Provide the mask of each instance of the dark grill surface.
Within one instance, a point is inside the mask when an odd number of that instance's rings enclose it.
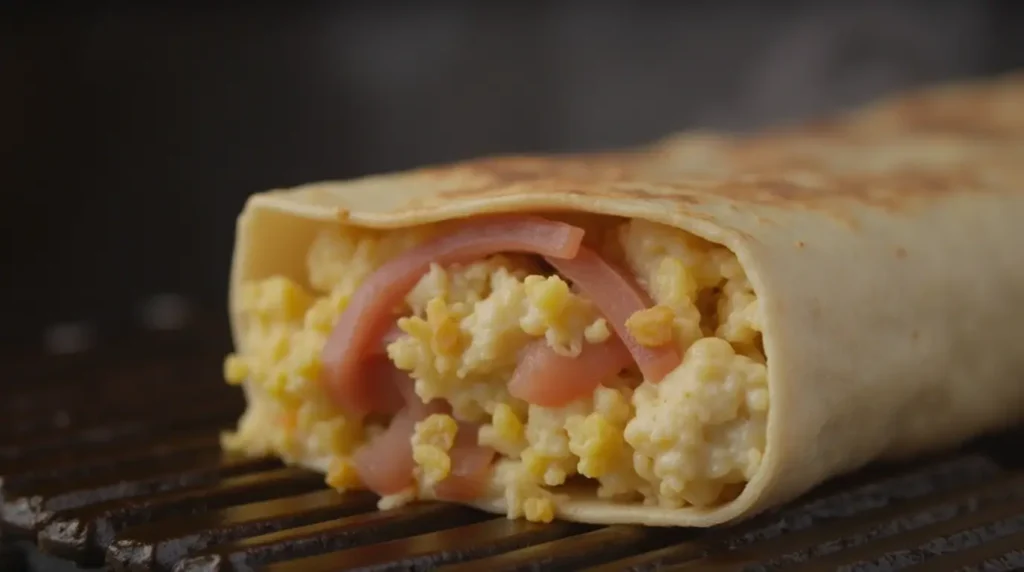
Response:
[[[988,571],[1024,569],[1024,432],[1018,430],[980,440],[956,452],[893,466],[876,466],[827,484],[793,504],[734,527],[708,530],[645,529],[625,526],[600,527],[563,523],[541,525],[512,521],[456,506],[422,503],[387,512],[375,512],[375,498],[368,494],[340,495],[323,487],[322,477],[266,459],[245,459],[220,452],[217,432],[231,426],[243,407],[239,393],[220,382],[221,358],[226,347],[196,330],[168,333],[144,333],[103,343],[75,355],[55,356],[29,349],[1,357],[5,373],[0,401],[0,570],[169,570],[310,572],[344,570],[585,570],[597,572],[624,570],[953,570]]]

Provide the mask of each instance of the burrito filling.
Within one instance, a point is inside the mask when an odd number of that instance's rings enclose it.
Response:
[[[225,378],[231,383],[245,383],[250,403],[235,432],[225,436],[225,447],[251,454],[275,454],[286,461],[324,470],[329,485],[340,490],[366,488],[380,494],[382,509],[421,498],[467,502],[503,496],[509,517],[552,521],[562,494],[587,486],[597,498],[672,508],[714,506],[734,499],[759,468],[764,449],[769,395],[756,296],[733,252],[683,231],[646,221],[584,215],[573,217],[502,215],[389,231],[340,226],[321,231],[306,256],[308,276],[275,276],[243,285],[240,319],[247,325],[239,352],[225,359]]]

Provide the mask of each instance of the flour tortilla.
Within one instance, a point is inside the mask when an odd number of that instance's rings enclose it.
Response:
[[[236,303],[240,283],[280,274],[305,282],[304,254],[319,229],[340,223],[387,230],[487,213],[522,211],[579,211],[659,222],[726,246],[736,254],[760,300],[771,400],[765,456],[758,472],[736,499],[719,507],[670,509],[604,501],[583,492],[558,505],[558,518],[587,522],[702,527],[743,519],[798,496],[827,479],[871,462],[943,448],[1024,419],[1024,340],[1016,330],[1024,321],[1024,170],[1024,146],[941,134],[868,139],[789,135],[776,146],[698,135],[682,141],[703,158],[687,167],[678,150],[655,146],[643,153],[588,157],[513,157],[489,159],[336,183],[323,183],[253,195],[239,219],[231,280],[232,327],[238,344],[247,326]],[[504,501],[496,496],[476,503],[482,509],[504,513]]]
[[[856,111],[815,122],[808,127],[822,131],[855,134],[889,135],[913,132],[941,133],[990,139],[1016,139],[1024,135],[1024,71],[1016,71],[984,81],[965,81],[920,89],[886,98]]]
[[[738,167],[744,170],[792,168],[809,156],[818,158],[815,167],[833,169],[838,165],[853,163],[860,170],[870,167],[861,156],[877,163],[889,161],[941,165],[952,155],[955,160],[964,160],[964,141],[1019,146],[1024,139],[1024,70],[979,82],[961,82],[923,88],[885,98],[853,111],[741,136],[707,132],[673,134],[648,147],[647,151],[657,154],[659,161],[689,172],[719,172]]]
[[[645,149],[655,154],[662,167],[669,164],[679,171],[721,173],[739,169],[746,171],[790,169],[808,166],[833,172],[849,165],[856,170],[885,169],[888,164],[910,164],[948,168],[947,162],[971,161],[970,144],[977,153],[1001,144],[1018,148],[1024,139],[1024,74],[1024,70],[980,82],[963,82],[930,87],[888,97],[854,111],[742,136],[708,132],[672,134]]]

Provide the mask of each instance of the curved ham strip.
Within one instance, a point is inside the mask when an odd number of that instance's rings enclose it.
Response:
[[[387,376],[382,383],[374,384],[389,387],[398,400],[398,410],[385,431],[358,449],[353,456],[353,462],[360,479],[367,488],[381,496],[399,493],[413,484],[413,471],[415,467],[412,450],[411,437],[415,429],[415,424],[434,413],[447,412],[447,407],[441,402],[435,401],[425,405],[414,392],[413,380],[384,358],[383,362],[393,370],[390,374],[382,371],[384,366],[374,363],[375,368],[380,366],[382,375]]]
[[[527,215],[486,216],[461,223],[452,231],[417,247],[386,263],[370,276],[354,294],[328,339],[322,352],[323,378],[328,385],[338,406],[351,415],[364,415],[388,405],[376,399],[371,384],[366,382],[362,369],[365,356],[378,350],[372,346],[379,344],[394,322],[393,310],[433,263],[446,265],[470,261],[501,252],[525,252],[543,255],[551,261],[576,256],[584,234],[582,229],[565,223]]]
[[[576,357],[569,357],[556,353],[543,338],[533,342],[524,349],[508,387],[511,395],[532,404],[547,407],[562,407],[578,399],[591,395],[597,386],[629,365],[633,358],[626,346],[616,336],[600,344],[584,344],[581,353]]]
[[[375,403],[375,412],[386,414],[395,414],[410,402],[401,388],[406,387],[411,388],[413,382],[407,373],[398,369],[388,358],[385,352],[374,356],[363,362],[361,374],[365,379],[364,383],[367,397]]]
[[[415,425],[419,420],[411,409],[405,408],[395,415],[386,430],[358,449],[353,456],[353,462],[360,479],[367,488],[381,496],[399,493],[413,484],[413,470],[415,465],[412,452],[411,438]]]
[[[399,493],[413,485],[415,464],[411,442],[416,423],[435,413],[447,413],[451,410],[446,403],[437,400],[425,405],[414,391],[414,382],[408,374],[399,370],[386,359],[373,362],[374,371],[379,370],[383,381],[377,385],[389,387],[392,392],[391,398],[399,401],[396,413],[385,431],[357,450],[353,456],[353,461],[360,479],[367,488],[381,496]],[[451,474],[435,486],[435,492],[441,500],[465,501],[475,498],[482,493],[496,452],[477,443],[478,425],[459,422],[455,441],[449,453],[451,461]],[[385,367],[390,367],[392,372],[383,371]]]
[[[399,493],[414,484],[414,461],[411,440],[416,424],[432,414],[448,412],[448,407],[437,400],[428,405],[423,404],[416,398],[396,414],[385,431],[357,450],[352,457],[359,478],[368,489],[381,496]],[[467,501],[476,498],[483,492],[496,452],[477,443],[477,425],[459,422],[455,441],[449,453],[451,461],[451,474],[434,486],[435,493],[440,500]]]
[[[573,282],[586,297],[594,303],[623,342],[647,381],[658,382],[681,363],[681,357],[673,344],[667,344],[652,349],[642,345],[631,335],[625,325],[627,319],[634,313],[650,307],[650,300],[644,292],[621,272],[589,248],[581,246],[576,257],[569,259],[545,258],[562,276]]]
[[[472,424],[459,422],[455,441],[449,452],[451,463],[451,471],[449,476],[434,486],[434,492],[438,499],[452,501],[467,501],[475,499],[483,493],[496,451],[490,448],[477,444],[479,426]]]

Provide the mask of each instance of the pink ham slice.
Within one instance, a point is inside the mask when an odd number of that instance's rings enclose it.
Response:
[[[436,239],[421,245],[386,263],[367,279],[354,294],[331,334],[322,353],[323,375],[338,406],[351,415],[360,416],[387,408],[390,404],[379,399],[373,388],[374,380],[368,379],[363,367],[366,356],[379,351],[375,346],[379,344],[394,322],[393,310],[433,263],[447,265],[472,261],[501,252],[518,252],[540,254],[551,260],[567,259],[576,256],[585,231],[569,224],[533,216],[521,215],[485,216],[461,223],[451,231]]]
[[[412,379],[392,366],[398,372],[387,377],[395,392],[405,403],[393,418],[385,431],[357,450],[353,456],[353,461],[360,479],[367,488],[381,496],[399,493],[414,484],[413,472],[415,467],[411,442],[416,423],[435,413],[450,413],[450,407],[437,400],[425,405],[414,392]],[[439,499],[454,501],[468,501],[482,494],[496,451],[477,444],[478,425],[459,422],[455,442],[449,453],[451,461],[451,474],[435,486],[435,493]]]
[[[589,248],[581,247],[575,258],[567,259],[545,258],[562,276],[573,282],[583,295],[594,303],[626,347],[646,379],[653,382],[658,382],[679,365],[681,360],[679,353],[672,343],[653,348],[643,346],[631,335],[625,325],[629,317],[636,312],[650,307],[651,303],[645,292],[624,274]]]
[[[459,421],[455,442],[449,452],[451,463],[451,471],[449,476],[434,486],[434,492],[438,499],[452,501],[468,501],[479,497],[483,492],[496,452],[492,449],[477,444],[479,426]]]
[[[361,372],[366,380],[370,380],[366,385],[366,394],[375,404],[374,412],[386,414],[394,414],[401,410],[408,402],[403,395],[401,388],[405,385],[411,387],[412,381],[407,373],[396,368],[385,353],[370,356],[363,362]]]
[[[550,347],[545,339],[536,340],[525,348],[508,387],[511,395],[532,404],[547,407],[562,407],[578,399],[591,395],[598,385],[628,366],[633,359],[628,349],[618,338],[614,337],[601,344],[585,344],[577,357],[568,357],[557,353]]]
[[[394,416],[386,430],[358,449],[353,456],[353,462],[360,479],[367,488],[381,496],[399,493],[413,484],[413,476],[414,462],[412,454],[411,437],[418,419],[415,412],[407,407]]]
[[[393,371],[389,373],[380,371],[383,375],[383,384],[391,388],[399,401],[399,409],[390,422],[386,430],[358,449],[353,456],[353,462],[360,479],[367,488],[381,496],[399,493],[413,484],[413,472],[415,465],[413,458],[411,440],[416,424],[431,414],[448,412],[447,406],[438,400],[425,405],[414,392],[413,381],[406,373],[397,369],[385,359]]]

